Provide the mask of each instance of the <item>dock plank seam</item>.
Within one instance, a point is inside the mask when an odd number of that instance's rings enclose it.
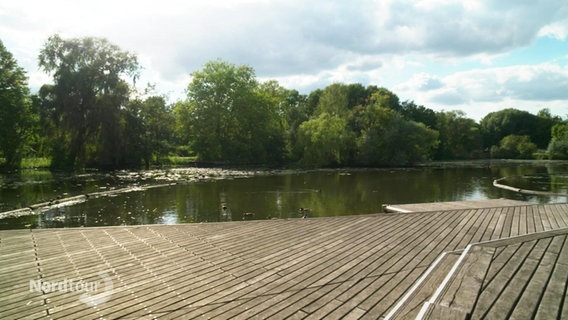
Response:
[[[25,309],[20,302],[27,297],[16,287],[38,271],[29,272],[28,266],[35,266],[34,254],[38,257],[44,277],[71,277],[89,279],[96,277],[98,268],[106,268],[116,285],[113,297],[100,312],[78,302],[76,297],[55,292],[44,296],[54,317],[72,316],[137,318],[142,317],[258,317],[275,318],[294,317],[313,318],[330,317],[375,318],[385,316],[408,292],[441,255],[450,251],[462,253],[468,245],[480,243],[495,250],[491,259],[497,267],[485,273],[482,286],[496,284],[494,276],[503,268],[499,263],[513,263],[515,267],[531,263],[518,272],[526,293],[538,297],[538,302],[522,303],[528,296],[517,296],[517,308],[507,311],[512,315],[530,305],[532,314],[545,315],[544,309],[534,309],[537,304],[553,303],[559,307],[550,311],[562,316],[568,309],[565,299],[568,264],[561,263],[568,255],[566,235],[560,235],[566,229],[568,206],[561,205],[526,205],[510,208],[483,208],[401,214],[379,214],[363,216],[215,223],[192,225],[160,226],[156,225],[0,232],[0,265],[0,280],[15,285],[13,294],[0,296],[1,301],[10,296],[12,314],[35,316],[40,309]],[[458,280],[451,280],[451,291],[441,291],[445,302],[459,288]],[[541,268],[539,262],[556,262],[555,268]],[[31,251],[30,234],[36,237],[37,246]],[[5,317],[7,304],[0,306],[0,317]],[[537,280],[545,283],[546,290],[535,284]],[[409,315],[415,312],[410,307],[403,312]],[[547,232],[537,235],[533,232],[541,229]],[[454,259],[443,268],[445,274]],[[70,260],[67,268],[59,262]],[[437,276],[429,286],[444,277]],[[560,278],[563,285],[553,284]],[[515,245],[519,241],[524,241],[525,245]],[[552,240],[542,240],[545,235]],[[51,303],[59,305],[54,310]]]

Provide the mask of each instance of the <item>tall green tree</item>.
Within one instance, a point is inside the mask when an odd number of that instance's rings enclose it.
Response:
[[[31,109],[31,101],[27,84],[27,77],[23,69],[19,66],[11,53],[7,50],[2,41],[0,41],[0,156],[4,157],[6,161],[5,166],[8,168],[19,168],[36,119]]]
[[[436,147],[438,142],[438,132],[425,126],[424,124],[405,119],[401,114],[390,108],[380,105],[379,102],[367,108],[362,120],[362,133],[358,140],[359,156],[358,161],[362,164],[370,166],[381,166],[386,165],[390,166],[403,165],[408,165],[427,160],[431,157],[433,151]]]
[[[63,39],[57,35],[53,35],[46,42],[39,56],[39,65],[44,71],[53,76],[53,84],[46,92],[45,99],[50,102],[53,126],[58,128],[53,139],[53,155],[52,164],[57,167],[73,167],[91,164],[113,167],[121,165],[120,119],[121,107],[127,104],[129,97],[129,85],[126,79],[130,77],[135,80],[139,72],[139,66],[135,55],[122,50],[105,39],[88,37],[84,38]]]
[[[509,135],[526,135],[530,137],[531,141],[535,143],[537,147],[543,149],[547,147],[551,138],[550,134],[552,126],[560,120],[550,116],[549,112],[543,111],[539,115],[535,115],[526,111],[510,108],[490,113],[483,118],[480,123],[481,128],[484,139],[484,147],[489,148],[494,145],[498,145],[503,138]]]
[[[435,114],[436,118],[436,123],[435,127],[439,131],[440,141],[436,154],[436,158],[441,160],[456,159],[466,159],[475,158],[483,153],[481,133],[479,129],[479,125],[472,119],[465,117],[465,113],[461,111],[443,111]]]
[[[297,161],[301,158],[301,151],[297,147],[297,143],[299,126],[304,122],[308,120],[313,110],[310,110],[308,104],[308,96],[301,94],[296,90],[285,89],[285,94],[280,103],[281,107],[279,109],[283,111],[281,122],[282,121],[284,129],[285,152],[284,156],[286,160]]]
[[[400,113],[408,120],[410,120],[425,124],[427,127],[435,129],[436,128],[437,120],[436,114],[433,110],[420,105],[415,104],[414,101],[405,101],[400,104]]]
[[[350,156],[355,146],[355,136],[351,130],[347,127],[347,121],[339,116],[324,112],[317,117],[302,123],[299,128],[298,145],[302,152],[302,157],[301,161],[304,165],[311,166],[335,166],[348,164],[351,161]]]
[[[142,123],[143,130],[142,135],[144,150],[143,155],[145,165],[147,168],[152,160],[161,165],[163,158],[165,158],[173,148],[173,133],[175,129],[175,122],[173,113],[171,109],[167,104],[165,98],[161,96],[152,96],[147,98],[141,103],[139,117]]]
[[[191,117],[190,108],[190,104],[186,101],[178,101],[173,105],[174,127],[174,136],[176,140],[176,145],[179,154],[186,156],[190,154],[190,149],[189,147],[190,143]]]
[[[316,111],[318,115],[325,113],[332,115],[336,115],[340,117],[346,117],[349,111],[349,86],[343,84],[337,83],[328,86],[323,90],[322,94],[319,99],[318,104]]]
[[[214,61],[206,64],[202,70],[192,73],[192,80],[188,87],[188,97],[190,128],[190,139],[193,150],[197,153],[201,160],[254,163],[262,163],[281,158],[284,151],[283,142],[283,132],[279,115],[279,108],[267,91],[260,89],[253,69],[248,66],[238,66],[222,61]]]
[[[561,159],[563,160],[568,159],[568,123],[564,122],[561,122],[554,125],[551,130],[552,139],[547,148],[548,155],[550,159]]]
[[[389,90],[385,88],[379,88],[374,92],[373,92],[370,99],[372,104],[378,105],[382,107],[389,108],[400,113],[401,109],[400,100],[396,94]]]

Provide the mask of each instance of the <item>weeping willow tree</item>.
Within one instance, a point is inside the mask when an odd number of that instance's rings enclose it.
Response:
[[[124,158],[121,128],[122,110],[128,102],[130,90],[128,78],[135,80],[139,72],[139,66],[135,55],[122,50],[105,39],[88,37],[83,38],[63,39],[55,34],[47,40],[39,56],[39,67],[53,77],[53,84],[44,86],[41,91],[43,106],[51,110],[43,113],[50,115],[50,137],[52,148],[52,166],[65,168],[89,165],[108,167],[121,167]]]

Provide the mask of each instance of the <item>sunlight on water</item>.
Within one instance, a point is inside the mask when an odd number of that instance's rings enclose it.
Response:
[[[43,172],[23,173],[18,176],[1,176],[0,207],[5,211],[27,207],[36,203],[47,202],[52,204],[36,210],[28,210],[25,216],[0,219],[0,228],[100,226],[235,221],[246,219],[277,219],[300,218],[306,213],[310,217],[362,214],[382,212],[381,205],[441,201],[478,200],[492,198],[507,198],[535,202],[565,202],[567,197],[547,197],[525,196],[493,187],[492,180],[508,176],[511,182],[543,189],[549,188],[562,192],[568,191],[568,169],[564,166],[515,165],[502,166],[434,167],[403,169],[355,169],[270,172],[240,175],[227,180],[223,174],[212,180],[202,175],[193,180],[178,180],[177,184],[163,184],[162,175],[143,172],[109,174],[55,175]],[[74,203],[56,203],[70,197],[103,191],[111,192],[122,188],[128,192],[112,193],[105,196],[76,199]]]

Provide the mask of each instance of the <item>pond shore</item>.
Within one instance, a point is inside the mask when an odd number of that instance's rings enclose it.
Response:
[[[22,226],[41,224],[40,219],[19,219],[18,217],[35,216],[50,212],[45,219],[82,219],[85,214],[91,219],[100,221],[100,214],[106,215],[109,224],[135,223],[133,216],[140,223],[151,223],[144,218],[148,211],[180,215],[175,221],[184,222],[221,221],[240,219],[243,212],[257,212],[255,219],[294,216],[300,207],[312,208],[321,215],[330,212],[336,214],[360,214],[380,211],[380,203],[405,203],[439,201],[477,200],[485,198],[507,197],[491,184],[494,180],[507,176],[552,172],[548,166],[555,166],[556,172],[565,170],[568,162],[564,161],[480,160],[468,161],[450,161],[425,163],[410,167],[394,168],[368,168],[360,167],[303,169],[299,168],[268,168],[244,166],[236,167],[176,167],[138,171],[123,170],[110,172],[88,170],[72,174],[36,170],[20,172],[11,176],[0,175],[0,197],[9,202],[0,203],[0,218],[18,219],[5,223]],[[189,209],[184,199],[201,202]],[[183,214],[196,216],[188,221]],[[260,203],[259,195],[265,198],[265,203]],[[122,217],[119,223],[114,221],[115,217]],[[232,210],[219,211],[224,206]],[[134,205],[143,202],[143,207]]]

